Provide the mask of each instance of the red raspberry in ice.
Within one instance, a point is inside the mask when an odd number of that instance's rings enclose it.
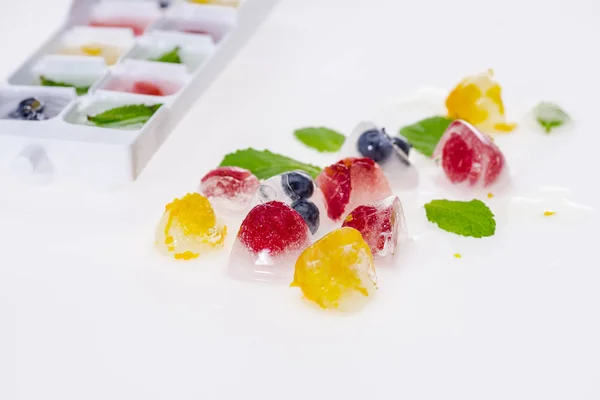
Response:
[[[144,81],[138,81],[133,84],[132,91],[133,93],[145,95],[162,96],[164,95],[161,89],[156,85],[150,82]]]
[[[331,219],[338,220],[349,210],[359,205],[373,203],[391,195],[391,189],[387,179],[378,164],[368,158],[346,158],[324,169],[317,179],[319,185],[325,197],[328,214]]]
[[[277,201],[270,202],[258,205],[251,210],[243,222],[238,233],[238,239],[252,252],[256,254],[265,252],[272,256],[280,255],[286,252],[299,250],[307,246],[310,242],[310,232],[308,226],[300,215],[290,207],[284,203]]]
[[[362,205],[354,209],[344,220],[343,227],[350,227],[358,230],[371,249],[372,254],[384,256],[395,252],[399,239],[399,235],[405,233],[405,222],[400,200],[394,196],[371,205]]]
[[[505,167],[505,160],[503,154],[490,138],[469,124],[460,120],[455,120],[447,129],[437,146],[433,156],[441,160],[441,164],[445,174],[452,183],[457,184],[467,181],[470,186],[480,185],[487,187],[497,182]]]
[[[343,163],[337,163],[325,168],[317,178],[316,181],[323,193],[325,200],[328,216],[335,221],[341,218],[350,200],[351,188],[351,173],[349,168]]]
[[[200,192],[209,198],[219,198],[228,199],[237,202],[244,202],[253,196],[258,189],[260,185],[259,179],[249,171],[245,169],[237,167],[220,167],[211,171],[201,179]]]

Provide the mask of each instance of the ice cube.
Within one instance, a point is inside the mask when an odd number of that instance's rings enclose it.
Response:
[[[369,246],[374,256],[383,257],[393,256],[395,254],[399,244],[407,238],[406,224],[401,203],[397,196],[392,196],[371,205],[362,205],[354,209],[345,219],[343,223],[343,227],[350,227],[359,231],[366,242]]]
[[[256,206],[250,211],[242,223],[232,249],[228,264],[228,272],[233,278],[262,281],[278,281],[291,279],[293,272],[293,265],[298,256],[310,243],[310,232],[306,223],[299,214],[286,204],[280,201],[272,201]]]
[[[259,203],[263,203],[276,200],[286,203],[299,213],[303,218],[309,227],[312,234],[316,234],[320,227],[322,231],[331,227],[327,218],[325,202],[323,195],[319,187],[309,174],[304,171],[297,170],[277,175],[264,181],[260,186],[257,193],[257,199]]]
[[[158,226],[156,233],[156,244],[160,251],[178,260],[188,260],[196,258],[203,254],[222,247],[226,236],[226,226],[220,224],[217,219],[209,200],[205,197],[196,193],[191,193],[168,204]]]
[[[461,120],[456,120],[450,124],[440,140],[434,152],[433,157],[441,162],[444,173],[452,184],[465,184],[469,187],[486,187],[503,182],[507,175],[507,168],[505,159],[502,153],[490,137],[482,133],[469,123]]]
[[[404,138],[394,135],[388,135],[384,128],[380,128],[371,122],[361,122],[353,131],[346,141],[342,149],[342,155],[353,157],[367,157],[378,163],[386,175],[392,187],[396,189],[409,189],[417,186],[419,181],[417,170],[411,163],[409,159],[410,145]]]
[[[305,298],[316,303],[324,309],[335,309],[343,311],[352,311],[363,305],[376,289],[377,280],[373,258],[369,246],[363,239],[359,231],[348,227],[344,227],[333,231],[303,251],[296,263],[292,287],[299,287],[302,291]]]
[[[220,167],[211,171],[202,178],[200,185],[199,192],[211,200],[216,207],[230,211],[237,212],[248,208],[252,199],[256,193],[260,185],[258,178],[249,171],[245,169],[237,167]]]
[[[346,158],[324,169],[317,178],[317,182],[324,195],[327,214],[333,221],[339,221],[352,210],[360,205],[374,203],[392,195],[391,189],[388,180],[378,164],[369,158]]]

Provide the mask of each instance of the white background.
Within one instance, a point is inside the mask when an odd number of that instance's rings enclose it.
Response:
[[[249,146],[264,147],[322,165],[331,159],[296,144],[290,132],[304,125],[325,125],[347,132],[362,118],[378,113],[383,104],[424,85],[449,88],[467,74],[493,67],[505,88],[507,106],[516,120],[540,99],[558,100],[576,119],[575,128],[548,138],[539,133],[518,133],[500,143],[511,149],[518,189],[534,197],[544,185],[570,189],[570,200],[594,208],[598,206],[597,158],[600,135],[598,126],[600,7],[598,0],[508,0],[496,2],[476,0],[283,0],[252,39],[191,110],[134,185],[116,193],[60,187],[32,188],[6,181],[0,187],[0,399],[312,399],[599,399],[600,387],[598,219],[595,211],[577,212],[567,206],[552,219],[534,218],[547,206],[543,199],[528,208],[498,200],[489,204],[500,218],[497,236],[487,240],[463,239],[429,228],[421,206],[429,196],[426,192],[404,199],[410,233],[421,235],[394,270],[380,271],[381,290],[367,308],[354,315],[325,314],[303,303],[297,290],[232,281],[223,274],[226,253],[183,265],[163,258],[152,249],[153,229],[166,202],[195,188],[200,177],[229,151]],[[68,9],[68,0],[19,0],[0,7],[0,75],[6,76],[57,28]],[[548,207],[560,208],[564,203],[548,201]],[[460,261],[451,256],[457,251],[464,255]]]

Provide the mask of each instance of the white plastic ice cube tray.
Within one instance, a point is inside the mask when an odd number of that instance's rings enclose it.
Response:
[[[156,151],[197,98],[209,85],[243,44],[277,0],[246,0],[239,6],[197,4],[183,1],[133,0],[76,0],[63,26],[10,76],[0,88],[0,173],[19,173],[21,177],[36,181],[73,180],[112,186],[125,184],[136,179]],[[144,126],[125,129],[106,128],[89,125],[85,117],[128,104],[164,104]],[[32,121],[9,119],[9,115],[21,101],[32,96],[46,104],[47,121]],[[166,83],[170,85],[165,96],[140,95],[112,90],[121,83],[131,84],[132,79]],[[87,95],[78,96],[74,88],[40,86],[40,76],[52,80],[90,88]],[[182,65],[149,61],[179,46]],[[97,56],[78,54],[82,45],[99,44],[110,50]],[[134,24],[139,28],[90,26],[92,22],[99,24]],[[221,0],[222,5],[236,2]],[[159,3],[171,3],[162,9]]]

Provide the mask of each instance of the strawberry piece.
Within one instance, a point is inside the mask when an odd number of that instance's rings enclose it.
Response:
[[[292,251],[300,250],[309,244],[311,235],[308,226],[299,214],[283,202],[275,201],[270,202],[258,205],[252,209],[246,217],[241,226],[238,234],[238,238],[242,244],[252,252],[257,255],[264,252],[273,257]]]
[[[350,200],[351,188],[351,170],[343,163],[337,163],[325,168],[317,178],[317,182],[323,193],[328,215],[331,219],[336,220],[342,217],[345,210]]]
[[[132,93],[141,94],[143,95],[162,96],[164,95],[161,89],[156,85],[150,82],[146,81],[138,81],[133,84]]]
[[[506,162],[502,153],[490,138],[466,122],[457,120],[450,125],[442,137],[435,150],[433,157],[441,160],[441,164],[445,174],[452,183],[457,184],[467,182],[470,187],[479,186],[487,187],[497,182],[504,171]]]
[[[132,29],[135,36],[139,36],[143,34],[145,30],[145,26],[141,26],[132,22],[122,21],[107,22],[101,21],[92,21],[89,25],[93,27],[106,27],[123,28],[127,28]]]
[[[200,191],[208,198],[219,198],[228,199],[237,202],[244,202],[250,199],[258,189],[260,185],[259,179],[249,171],[245,169],[237,167],[220,167],[211,171],[201,179]]]

